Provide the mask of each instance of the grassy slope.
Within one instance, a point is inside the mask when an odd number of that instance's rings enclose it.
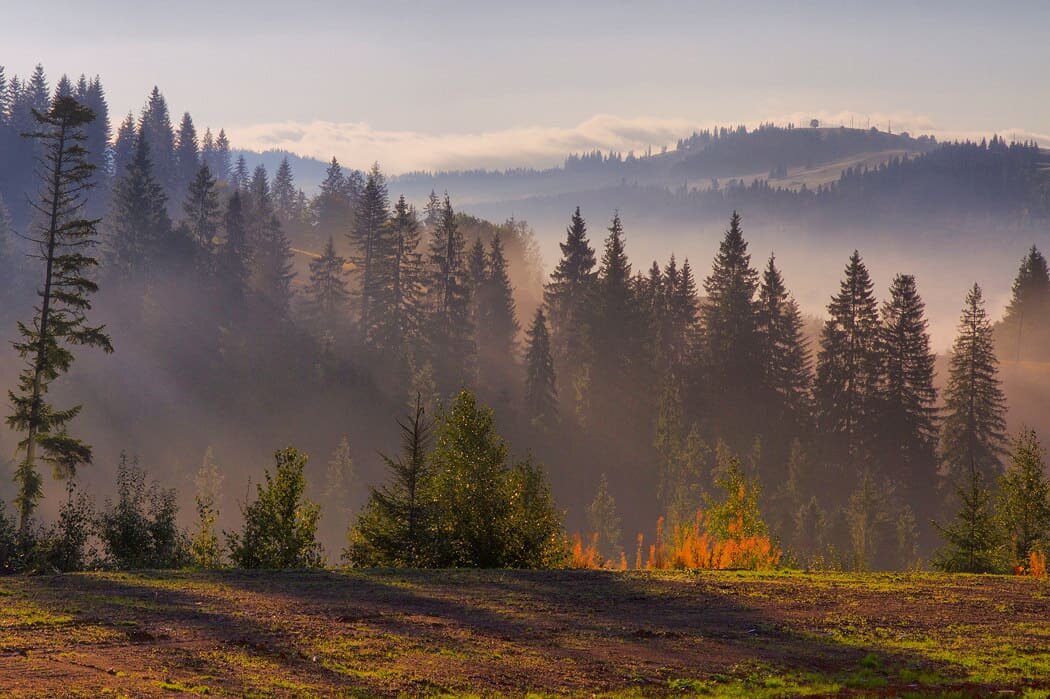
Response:
[[[802,694],[937,693],[983,694],[995,687],[1009,687],[1034,696],[1048,696],[1050,677],[1050,584],[1029,579],[921,574],[869,575],[723,572],[698,575],[556,571],[427,572],[381,571],[365,573],[313,572],[117,573],[0,579],[0,694],[10,695],[163,695],[167,693],[348,696],[468,692],[516,694],[529,690],[545,693],[686,694],[773,696]]]

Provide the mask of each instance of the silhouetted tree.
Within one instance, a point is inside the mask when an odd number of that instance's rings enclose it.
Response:
[[[543,426],[550,425],[557,417],[557,396],[556,377],[550,339],[546,324],[546,319],[542,308],[537,308],[531,325],[526,334],[525,366],[526,370],[525,389],[525,403],[529,419],[536,425]]]
[[[37,247],[29,257],[42,263],[43,269],[39,303],[30,322],[18,324],[20,338],[13,345],[25,365],[15,389],[9,392],[13,410],[6,423],[24,436],[19,442],[20,454],[15,473],[20,534],[25,535],[33,512],[42,494],[42,480],[38,470],[38,460],[51,465],[57,477],[71,477],[79,466],[92,463],[92,447],[68,433],[68,424],[80,413],[80,405],[62,410],[45,399],[52,381],[68,371],[74,359],[72,346],[91,346],[112,352],[111,342],[103,327],[89,325],[86,314],[91,308],[90,296],[98,287],[88,275],[97,263],[90,250],[95,245],[96,221],[82,218],[80,214],[94,168],[87,160],[83,129],[96,115],[70,97],[59,97],[47,112],[33,111],[38,127],[28,135],[39,142],[44,152],[40,167],[42,193],[33,205],[39,222],[29,241]]]
[[[992,328],[985,311],[981,288],[975,283],[968,293],[950,358],[948,382],[944,392],[945,400],[941,439],[941,454],[947,468],[947,478],[950,483],[961,484],[966,478],[973,494],[973,472],[979,473],[981,483],[991,484],[1001,471],[1001,460],[1006,445],[1005,399],[998,376],[998,364],[995,353]]]

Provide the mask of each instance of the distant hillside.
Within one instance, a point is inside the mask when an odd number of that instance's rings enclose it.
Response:
[[[824,172],[825,180],[837,178],[845,167],[863,162],[880,163],[893,156],[923,153],[937,146],[932,138],[867,130],[840,128],[788,128],[765,125],[750,131],[744,126],[697,132],[680,140],[674,149],[646,154],[593,152],[568,155],[562,167],[545,169],[480,170],[406,173],[392,178],[391,189],[418,201],[432,191],[448,191],[463,205],[607,188],[625,183],[670,188],[710,184],[710,180],[747,179],[816,170]],[[250,167],[262,163],[271,173],[284,157],[288,157],[298,183],[306,192],[313,192],[324,177],[328,163],[276,150],[260,153],[242,151]],[[367,168],[368,163],[348,162],[343,167]]]

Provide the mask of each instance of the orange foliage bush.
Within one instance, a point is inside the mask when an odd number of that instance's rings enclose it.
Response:
[[[781,552],[766,535],[744,535],[742,518],[738,517],[728,525],[729,538],[718,538],[707,531],[704,513],[698,510],[693,525],[679,526],[669,539],[665,533],[664,517],[660,517],[657,522],[655,541],[648,547],[648,556],[643,565],[644,536],[638,535],[634,569],[662,570],[705,569],[709,570],[730,569],[747,569],[756,570],[773,568],[779,563]],[[585,569],[614,568],[612,561],[603,561],[597,550],[598,534],[593,534],[589,545],[585,546],[580,535],[576,533],[573,538],[571,567]],[[618,569],[627,571],[628,563],[626,555],[621,553]],[[1042,569],[1045,576],[1045,556]],[[1032,570],[1037,569],[1033,561]]]
[[[1030,552],[1028,574],[1036,578],[1044,579],[1048,577],[1047,564],[1047,559],[1046,554],[1040,551],[1034,550]]]
[[[581,569],[596,569],[601,567],[602,560],[597,548],[598,538],[598,533],[593,533],[590,542],[587,546],[584,546],[581,536],[577,533],[572,536],[573,541],[571,549],[571,553],[572,557],[570,567]]]

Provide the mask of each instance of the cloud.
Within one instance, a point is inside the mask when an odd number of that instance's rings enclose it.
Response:
[[[303,156],[327,160],[334,156],[344,163],[360,168],[378,160],[391,175],[418,170],[455,170],[481,168],[549,167],[559,165],[567,154],[595,150],[640,153],[651,147],[655,152],[698,129],[709,128],[720,124],[677,118],[641,117],[628,118],[600,113],[572,127],[519,127],[475,133],[432,134],[416,131],[391,131],[376,129],[364,122],[339,122],[325,121],[264,123],[227,129],[235,147],[253,150],[283,149]],[[766,123],[807,125],[813,117],[827,125],[890,128],[896,133],[907,131],[913,135],[932,134],[939,139],[978,138],[991,134],[941,128],[929,117],[908,113],[874,113],[814,111],[780,115],[776,117],[742,121],[749,126]],[[997,132],[1009,138],[1033,139],[1050,144],[1050,135],[1029,133],[1021,129],[1002,129]]]

